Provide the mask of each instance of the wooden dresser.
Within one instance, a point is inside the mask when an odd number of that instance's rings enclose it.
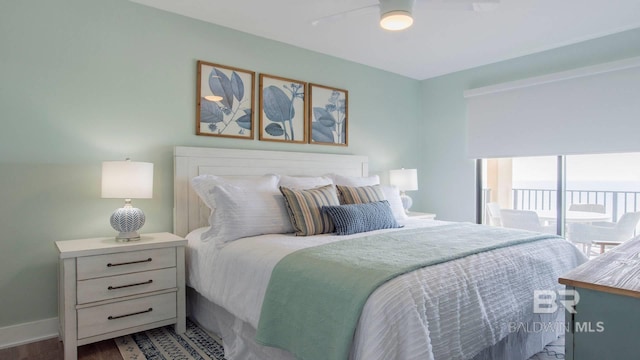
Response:
[[[56,241],[60,259],[59,279],[58,283],[60,334],[64,344],[65,360],[75,360],[77,356],[77,346],[170,324],[175,324],[176,333],[184,333],[186,324],[185,301],[185,275],[184,250],[187,240],[169,233],[142,234],[140,241],[116,242],[115,237]]]
[[[582,265],[562,276],[558,281],[570,291],[575,290],[578,296],[574,314],[566,310],[568,326],[566,337],[566,360],[613,359],[640,359],[640,240],[629,241]]]

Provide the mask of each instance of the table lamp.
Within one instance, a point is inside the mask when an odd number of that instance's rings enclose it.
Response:
[[[142,210],[131,206],[131,199],[147,199],[152,198],[153,182],[153,163],[139,162],[134,162],[127,158],[125,161],[106,161],[102,163],[102,198],[116,198],[125,199],[124,207],[116,209],[110,217],[110,224],[119,233],[116,237],[116,241],[132,241],[139,240],[140,236],[137,231],[145,224],[145,216]]]
[[[411,207],[413,202],[411,198],[404,192],[418,190],[417,169],[405,169],[403,168],[398,170],[390,170],[390,184],[398,187],[403,206],[406,212],[409,212],[409,208]]]

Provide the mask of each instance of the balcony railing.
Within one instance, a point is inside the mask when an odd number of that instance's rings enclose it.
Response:
[[[595,190],[566,190],[566,200],[567,206],[576,203],[582,203],[601,204],[605,206],[606,213],[611,215],[612,221],[617,221],[625,212],[637,212],[640,208],[640,191],[617,191]],[[557,207],[557,191],[550,189],[538,189],[512,188],[513,202],[513,209],[528,210],[555,210]]]

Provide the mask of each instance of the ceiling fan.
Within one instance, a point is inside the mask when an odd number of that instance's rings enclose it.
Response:
[[[338,19],[352,13],[368,11],[374,9],[379,9],[380,13],[380,26],[384,29],[394,31],[403,30],[409,27],[413,24],[413,8],[416,0],[379,0],[379,3],[332,14],[311,21],[314,26],[326,21]],[[428,3],[430,8],[437,9],[467,10],[479,12],[490,10],[500,2],[500,0],[418,0],[421,2]]]

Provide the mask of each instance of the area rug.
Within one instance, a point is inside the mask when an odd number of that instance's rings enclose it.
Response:
[[[224,350],[219,339],[206,332],[191,320],[187,319],[187,323],[186,332],[181,335],[176,334],[172,326],[167,326],[133,334],[121,337],[115,339],[116,344],[124,360],[226,360],[224,356]]]
[[[174,331],[173,326],[167,326],[121,337],[114,339],[124,360],[226,360],[224,356],[224,350],[219,339],[205,331],[192,321],[187,318],[187,328],[185,334],[177,335]],[[543,351],[527,360],[554,360],[565,359],[564,348],[564,336],[545,347]]]
[[[552,360],[565,359],[565,337],[561,336],[560,338],[546,346],[541,352],[535,355],[527,360]]]

